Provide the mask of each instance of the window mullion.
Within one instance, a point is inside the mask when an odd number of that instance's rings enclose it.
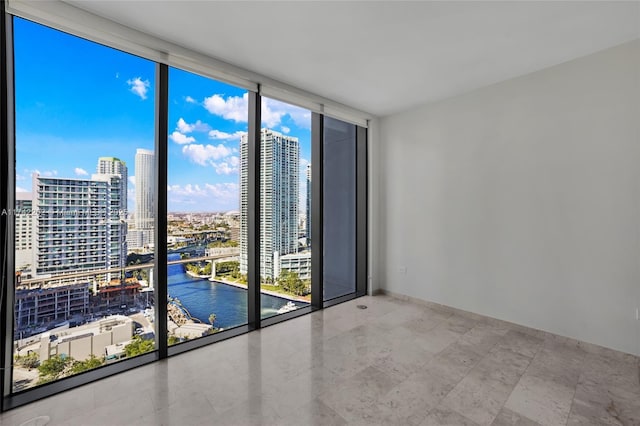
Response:
[[[247,220],[248,226],[248,236],[247,240],[248,252],[247,264],[248,268],[247,280],[248,286],[248,322],[250,327],[257,329],[261,327],[260,284],[260,137],[261,109],[261,96],[255,92],[249,91],[248,96],[249,117],[248,124],[248,154],[247,158],[248,178],[248,216]]]
[[[156,64],[156,111],[155,115],[156,125],[156,141],[155,145],[156,157],[155,177],[156,183],[156,194],[155,216],[156,220],[154,241],[155,247],[155,257],[154,280],[156,284],[155,299],[156,343],[160,359],[168,356],[168,348],[167,337],[168,333],[167,300],[168,296],[167,263],[167,189],[168,121],[168,66],[163,64]]]

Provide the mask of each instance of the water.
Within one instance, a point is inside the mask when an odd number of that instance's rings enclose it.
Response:
[[[170,297],[178,298],[191,315],[204,323],[209,323],[209,317],[213,312],[216,316],[215,325],[218,328],[229,328],[247,323],[247,290],[228,285],[191,277],[185,273],[183,264],[168,265],[168,292]],[[275,315],[278,309],[287,304],[288,300],[283,298],[261,294],[261,317],[265,317]],[[177,253],[168,254],[168,260],[179,260],[181,256]],[[294,302],[298,307],[307,306],[308,304],[300,302]]]

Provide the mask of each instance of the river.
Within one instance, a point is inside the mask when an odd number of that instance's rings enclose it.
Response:
[[[183,264],[168,265],[168,292],[170,297],[178,298],[191,315],[205,323],[209,323],[209,317],[213,312],[216,316],[215,327],[226,329],[247,323],[247,290],[229,285],[191,277],[185,273]],[[287,304],[288,300],[279,297],[261,294],[261,313],[263,318],[274,315],[282,307]],[[168,260],[180,260],[180,253],[172,253],[168,255]],[[300,307],[308,305],[300,302],[293,302]]]

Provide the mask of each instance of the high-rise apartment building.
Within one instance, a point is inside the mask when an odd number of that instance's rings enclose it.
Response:
[[[311,211],[312,177],[311,164],[309,163],[306,168],[306,198],[305,202],[306,206],[305,219],[305,235],[308,247],[312,246],[311,245]]]
[[[274,264],[274,258],[297,251],[298,239],[299,185],[299,139],[268,129],[261,129],[260,145],[260,273],[262,277],[277,278],[274,273],[279,267]],[[248,236],[248,138],[245,134],[241,139],[240,148],[240,193],[241,215],[240,240],[240,272],[247,274]]]
[[[138,247],[148,246],[153,244],[153,235],[155,212],[155,180],[154,176],[155,162],[155,155],[154,151],[143,149],[137,149],[135,157],[135,186],[136,202],[134,218],[134,229],[132,233],[132,237],[129,241],[135,240],[134,245]]]
[[[154,200],[155,188],[154,175],[155,155],[153,151],[144,149],[137,149],[135,157],[136,200],[135,216],[135,229],[152,229],[154,224],[154,208],[155,204]]]
[[[114,175],[119,176],[121,180],[120,185],[120,192],[125,195],[121,197],[120,208],[126,216],[127,204],[128,176],[128,170],[125,162],[115,157],[101,157],[98,159],[97,170],[97,174],[102,175]]]
[[[31,269],[33,260],[33,238],[34,240],[33,225],[34,216],[33,207],[33,194],[30,192],[16,192],[15,227],[15,265],[16,271]]]
[[[126,249],[123,245],[124,237],[121,233],[121,220],[119,211],[110,208],[121,203],[120,178],[115,175],[94,175],[94,179],[78,179],[46,177],[34,173],[33,178],[34,203],[33,207],[38,213],[33,219],[35,275],[42,276],[89,270],[116,268],[122,266],[126,261]]]
[[[109,224],[110,232],[109,249],[110,267],[114,268],[126,266],[127,251],[127,229],[126,218],[127,212],[128,172],[127,167],[125,162],[115,157],[99,157],[97,167],[97,173],[92,176],[92,180],[105,181],[109,183]]]

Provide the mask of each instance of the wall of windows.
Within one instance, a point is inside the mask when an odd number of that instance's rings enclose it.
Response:
[[[247,136],[248,109],[247,105],[248,91],[175,68],[169,68],[169,112],[167,211],[167,227],[168,341],[170,346],[247,324],[247,272],[241,273],[241,230],[246,221],[246,212],[242,213],[240,198],[242,189],[241,139]]]
[[[154,92],[155,66],[152,62],[15,17],[13,26],[15,73],[15,239],[14,262],[12,391],[17,392],[154,350],[153,281],[149,273],[155,265],[148,249],[153,245],[154,222],[153,218],[154,144]]]
[[[310,220],[308,181],[311,165],[311,111],[272,99],[263,97],[261,107],[262,115],[260,135],[260,180],[259,184],[260,210],[260,261],[261,315],[263,319],[290,312],[309,305],[311,301],[311,250],[309,230],[306,223]]]
[[[324,300],[330,300],[356,292],[356,224],[357,220],[356,213],[356,181],[357,177],[356,160],[357,147],[356,142],[356,126],[330,117],[324,117],[323,146],[323,162],[324,166],[323,183],[323,203],[324,231],[323,236],[324,254],[323,271],[324,279],[323,296]]]
[[[2,411],[77,385],[328,306],[324,303],[365,294],[366,236],[366,161],[357,142],[366,143],[362,128],[239,87],[123,52],[16,17],[3,21],[3,65],[2,132],[5,143],[0,154],[2,193],[2,239],[10,249],[3,260],[2,313]]]

